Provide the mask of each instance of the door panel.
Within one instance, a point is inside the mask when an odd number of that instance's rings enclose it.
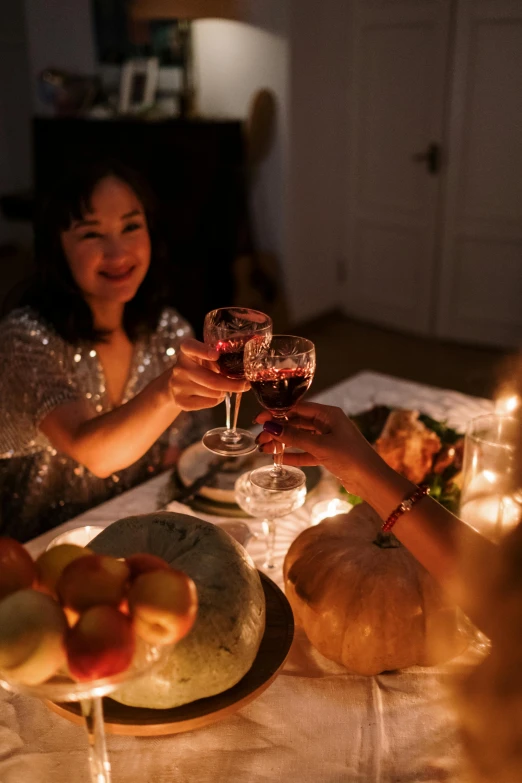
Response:
[[[429,173],[426,161],[413,161],[413,156],[426,150],[429,144],[442,140],[445,83],[449,30],[450,4],[441,0],[387,3],[359,0],[353,4],[353,45],[351,106],[352,110],[347,227],[347,288],[345,298],[347,314],[417,332],[429,332],[433,323],[432,307],[437,215],[440,191],[440,176]]]
[[[366,211],[388,209],[414,217],[422,215],[424,205],[422,201],[424,180],[424,172],[410,162],[413,152],[424,146],[432,131],[429,103],[423,98],[426,87],[430,82],[431,66],[421,55],[422,48],[429,43],[431,32],[429,25],[403,25],[388,26],[369,25],[361,31],[361,100],[358,133],[359,145],[357,160],[357,195]],[[418,106],[420,110],[412,112],[412,105]]]
[[[518,345],[522,340],[522,4],[511,0],[461,0],[458,4],[456,35],[455,76],[452,83],[449,134],[449,164],[446,186],[437,331],[442,337],[499,345]]]

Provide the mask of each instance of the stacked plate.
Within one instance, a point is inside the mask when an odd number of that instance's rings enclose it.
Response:
[[[167,488],[168,496],[164,498],[168,502],[179,499],[195,510],[224,517],[245,517],[245,512],[235,503],[234,486],[239,476],[262,465],[271,464],[272,457],[258,452],[242,457],[234,458],[225,458],[217,457],[208,451],[199,441],[187,448],[182,454]],[[320,479],[320,472],[318,468],[306,468],[307,482],[307,489],[309,493]],[[197,491],[189,498],[183,500],[183,494],[194,482],[198,482]],[[208,474],[209,475],[200,486],[198,480]]]

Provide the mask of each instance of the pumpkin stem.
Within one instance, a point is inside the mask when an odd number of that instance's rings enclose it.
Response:
[[[379,531],[373,543],[380,548],[384,549],[389,548],[397,548],[403,546],[398,540],[393,533],[384,533],[381,531]]]

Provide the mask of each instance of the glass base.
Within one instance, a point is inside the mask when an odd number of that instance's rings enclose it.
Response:
[[[306,479],[305,473],[298,468],[290,466],[284,466],[281,471],[276,471],[273,465],[269,465],[253,470],[250,474],[250,480],[253,485],[262,489],[277,491],[285,491],[294,490],[305,485]]]
[[[478,656],[485,657],[491,652],[491,640],[481,631],[480,631],[462,610],[458,610],[458,627],[459,631],[465,638],[469,649]]]
[[[233,440],[224,438],[225,433],[230,432],[224,426],[207,431],[202,439],[203,445],[210,451],[215,454],[228,457],[241,456],[254,452],[257,448],[255,441],[255,437],[249,431],[237,428],[235,432],[237,439]]]

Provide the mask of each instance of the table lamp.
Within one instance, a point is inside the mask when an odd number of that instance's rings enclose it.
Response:
[[[179,32],[183,39],[183,48],[186,53],[182,70],[182,85],[180,97],[180,116],[185,117],[194,112],[195,92],[193,74],[193,59],[191,41],[191,20],[209,18],[214,18],[240,21],[246,19],[245,0],[132,0],[130,7],[130,15],[134,22],[143,22],[173,19],[180,20]]]

